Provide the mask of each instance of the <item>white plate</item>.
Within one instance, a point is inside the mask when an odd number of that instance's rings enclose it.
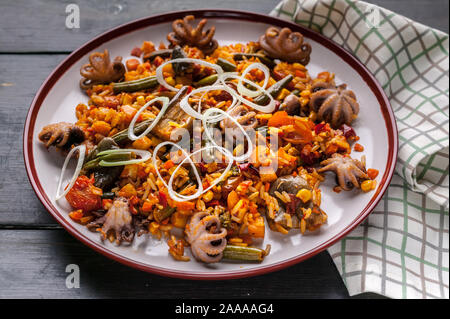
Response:
[[[30,181],[39,198],[52,215],[72,234],[84,243],[109,257],[136,268],[163,275],[185,278],[210,279],[236,278],[259,274],[282,268],[310,257],[324,249],[346,234],[363,220],[377,204],[391,180],[397,155],[397,131],[392,111],[387,98],[374,78],[364,66],[343,49],[316,33],[297,25],[268,16],[244,12],[225,10],[201,10],[192,12],[197,18],[208,17],[208,24],[216,26],[216,38],[221,45],[241,42],[256,41],[268,26],[288,27],[303,34],[312,47],[311,60],[307,67],[312,77],[323,70],[335,73],[337,83],[347,83],[349,88],[356,93],[361,109],[359,116],[353,126],[366,149],[361,154],[367,156],[367,167],[379,169],[378,190],[364,194],[357,191],[336,193],[332,191],[335,179],[329,178],[321,187],[323,194],[322,208],[328,215],[328,223],[315,232],[302,235],[297,231],[291,231],[287,236],[267,230],[263,245],[270,243],[272,247],[271,254],[259,264],[226,262],[208,265],[194,261],[188,262],[178,262],[169,256],[165,242],[144,236],[137,238],[131,246],[117,246],[106,241],[102,244],[99,234],[88,231],[86,227],[72,222],[68,216],[69,205],[63,201],[55,202],[54,197],[63,159],[52,151],[48,152],[38,140],[37,136],[44,125],[60,121],[75,122],[75,106],[79,103],[87,103],[87,97],[78,87],[80,67],[87,62],[89,53],[108,49],[112,57],[120,55],[126,60],[130,57],[130,50],[148,39],[156,43],[163,41],[170,30],[172,21],[185,16],[188,12],[176,12],[138,20],[111,30],[90,41],[74,52],[55,69],[38,92],[29,110],[24,133],[24,157]]]

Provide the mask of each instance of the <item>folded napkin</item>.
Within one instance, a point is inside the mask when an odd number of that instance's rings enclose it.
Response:
[[[343,240],[328,249],[351,295],[367,292],[373,292],[394,298],[449,298],[449,90],[449,39],[447,34],[428,27],[380,7],[360,1],[340,0],[287,0],[280,3],[270,14],[304,25],[319,32],[353,53],[376,77],[385,91],[395,112],[399,133],[399,155],[393,180],[382,200],[369,217]]]

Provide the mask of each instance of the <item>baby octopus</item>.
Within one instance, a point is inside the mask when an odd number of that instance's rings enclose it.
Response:
[[[328,171],[333,171],[336,175],[337,181],[341,189],[348,191],[354,188],[352,187],[360,188],[360,182],[363,180],[368,180],[369,176],[366,174],[365,161],[365,157],[363,156],[361,161],[354,159],[353,158],[336,153],[332,155],[332,157],[320,163],[323,167],[318,170],[319,174],[320,173]]]
[[[202,19],[199,23],[195,29],[190,23],[195,19],[193,15],[188,15],[182,19],[178,19],[173,22],[172,26],[173,32],[169,33],[167,36],[168,41],[171,43],[171,47],[188,45],[190,46],[194,46],[198,48],[208,55],[215,51],[218,46],[218,42],[213,38],[215,31],[215,27],[213,26],[206,31],[202,31],[204,27],[207,22],[207,19]]]
[[[122,241],[131,242],[134,237],[134,230],[132,224],[132,216],[129,210],[129,204],[127,198],[120,197],[115,199],[112,205],[104,216],[95,221],[95,224],[99,225],[103,224],[103,226],[98,230],[101,234],[103,240],[105,240],[109,231],[114,231],[115,233],[116,243],[119,245]]]
[[[45,126],[39,134],[38,137],[40,141],[44,143],[47,148],[51,146],[55,146],[59,149],[69,149],[71,145],[80,143],[85,140],[85,135],[82,129],[75,125],[70,123],[64,122],[59,122],[61,123],[56,123]]]
[[[195,258],[206,263],[214,263],[219,261],[222,259],[223,253],[227,243],[226,238],[227,233],[226,229],[221,227],[221,223],[219,218],[206,212],[200,212],[193,215],[185,230],[187,236],[187,240],[190,244],[192,253]]]
[[[275,27],[271,27],[266,30],[265,34],[260,37],[259,42],[262,48],[268,56],[289,62],[298,62],[304,65],[308,65],[310,58],[311,48],[310,44],[303,42],[303,35],[298,32],[293,32],[288,28],[279,29]]]
[[[323,120],[330,123],[333,128],[338,128],[343,124],[350,125],[359,112],[359,105],[356,99],[356,97],[353,91],[346,89],[346,84],[342,84],[336,87],[334,83],[322,82],[318,82],[312,85],[311,91],[313,92],[309,103],[312,111],[316,112],[319,121]]]
[[[111,62],[108,50],[105,49],[103,53],[99,52],[95,52],[90,54],[89,59],[89,63],[82,66],[80,70],[80,73],[83,78],[80,81],[80,85],[81,89],[86,90],[97,84],[107,84],[118,81],[124,76],[125,72],[125,67],[122,62],[122,57],[118,56]]]

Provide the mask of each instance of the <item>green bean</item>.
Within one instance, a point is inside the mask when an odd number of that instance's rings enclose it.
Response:
[[[264,258],[269,253],[270,249],[270,245],[267,246],[266,250],[254,247],[246,247],[234,245],[227,245],[223,252],[223,258],[228,259],[244,261],[256,261],[261,262]]]
[[[294,96],[299,96],[301,92],[299,91],[301,90],[296,89],[292,91],[291,94],[296,95]]]
[[[129,160],[130,158],[130,153],[112,153],[114,154],[110,154],[99,156],[92,160],[84,164],[83,169],[83,171],[89,171],[95,169],[100,168],[100,164],[99,166],[100,161],[104,160],[109,162],[124,161]]]
[[[115,94],[122,92],[133,92],[147,89],[157,87],[158,83],[156,76],[150,76],[148,77],[131,81],[113,83],[113,90]]]
[[[154,213],[154,217],[157,222],[161,222],[172,215],[176,210],[176,208],[168,206],[167,207]]]
[[[215,63],[218,65],[226,72],[235,72],[236,70],[236,65],[222,58],[218,58],[217,62]]]
[[[233,56],[234,60],[238,60],[236,61],[242,60],[245,58],[250,58],[254,57],[258,58],[261,62],[270,68],[274,68],[276,66],[275,62],[271,59],[261,54],[251,53],[235,53]]]
[[[144,55],[143,60],[145,61],[149,60],[151,62],[157,57],[159,56],[163,58],[166,58],[171,56],[173,50],[171,49],[162,49],[164,50],[159,50],[148,53]]]
[[[129,142],[128,135],[128,128],[126,129],[121,131],[112,136],[112,138],[115,142],[119,144]],[[143,133],[146,129],[153,121],[153,119],[149,119],[141,122],[135,125],[134,129],[134,133],[137,137],[138,136]]]
[[[292,81],[293,77],[292,75],[288,75],[282,79],[271,86],[267,91],[273,98],[275,98],[279,95],[283,88],[284,88]],[[269,101],[269,97],[265,94],[262,94],[254,98],[253,102],[259,105],[263,105],[267,103]]]
[[[217,74],[213,74],[213,75],[208,76],[192,84],[196,87],[198,87],[210,85],[214,84],[217,80],[218,79],[218,75]]]

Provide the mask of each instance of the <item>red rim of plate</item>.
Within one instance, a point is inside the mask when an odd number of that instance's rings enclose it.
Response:
[[[136,20],[119,26],[99,35],[73,52],[60,63],[47,78],[40,88],[32,102],[26,118],[23,137],[23,149],[25,165],[30,182],[39,199],[52,216],[72,235],[83,243],[100,253],[114,260],[137,269],[160,275],[185,279],[212,280],[233,279],[259,275],[279,270],[294,265],[319,253],[345,236],[366,218],[380,201],[392,178],[396,162],[398,149],[398,133],[394,115],[389,102],[382,88],[374,77],[359,60],[350,53],[330,40],[316,32],[297,24],[266,15],[242,11],[232,10],[203,9],[199,10],[180,11],[157,15]],[[170,270],[135,261],[118,254],[99,243],[94,242],[75,229],[71,222],[65,219],[48,198],[37,176],[33,155],[33,134],[36,116],[45,98],[59,78],[76,62],[104,43],[117,37],[142,28],[158,24],[170,22],[183,17],[191,13],[197,18],[220,18],[264,23],[280,27],[287,27],[294,31],[300,32],[307,38],[314,40],[331,50],[354,69],[364,80],[376,97],[381,107],[388,135],[388,160],[385,170],[378,187],[370,201],[353,222],[337,235],[329,239],[313,249],[302,254],[273,264],[252,269],[221,272],[191,272]]]

